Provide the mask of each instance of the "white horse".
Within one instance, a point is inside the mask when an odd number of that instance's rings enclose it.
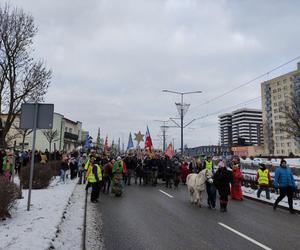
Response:
[[[186,181],[188,189],[190,196],[190,202],[194,204],[197,204],[200,208],[202,203],[203,197],[203,195],[206,189],[206,181],[212,182],[212,171],[205,169],[197,174],[189,174],[187,177],[187,181]]]

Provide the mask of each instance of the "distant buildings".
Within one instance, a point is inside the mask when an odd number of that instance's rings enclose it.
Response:
[[[52,132],[56,131],[56,135],[51,144],[51,146],[49,142],[41,130],[37,130],[36,141],[36,149],[43,151],[47,149],[50,151],[57,150],[63,150],[68,152],[73,150],[81,144],[83,139],[82,132],[82,122],[76,121],[69,119],[58,113],[54,113],[53,123],[53,127]],[[33,133],[26,134],[23,139],[23,131],[19,129],[20,120],[20,116],[18,115],[15,120],[13,125],[10,130],[7,136],[7,141],[9,146],[11,147],[15,144],[17,149],[21,149],[28,150],[32,148],[32,141]],[[5,122],[7,115],[3,114],[1,116],[2,121]]]
[[[224,114],[219,116],[220,141],[222,146],[230,147],[233,146],[259,146],[263,144],[263,138],[262,117],[262,113],[260,110],[243,108],[244,109],[239,109],[231,113]]]
[[[297,70],[288,73],[272,79],[261,83],[262,102],[263,122],[264,126],[263,127],[265,142],[265,153],[269,155],[273,155],[278,156],[283,155],[289,155],[291,152],[295,155],[299,155],[300,151],[298,143],[285,132],[282,130],[281,126],[286,123],[286,118],[284,113],[282,113],[289,104],[292,97],[298,98],[300,102],[299,88],[300,82],[300,63],[298,64]]]
[[[207,146],[202,146],[191,148],[186,148],[185,150],[185,154],[191,156],[199,156],[203,155],[210,156],[220,156],[225,155],[223,156],[230,155],[230,150],[229,148],[225,146],[213,145],[209,145]]]

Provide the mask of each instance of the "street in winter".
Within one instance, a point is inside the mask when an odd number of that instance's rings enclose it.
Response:
[[[62,0],[58,1],[4,0],[0,2],[0,250],[150,250],[235,249],[300,250],[300,34],[295,28],[300,26],[300,1],[163,0],[159,1],[131,0]]]

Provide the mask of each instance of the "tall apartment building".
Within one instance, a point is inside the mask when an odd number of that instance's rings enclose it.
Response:
[[[263,144],[263,136],[262,115],[262,111],[255,109],[248,109],[245,108],[236,110],[232,114],[232,141],[233,145],[238,145],[243,144],[243,142],[247,145],[256,145],[258,146]]]
[[[284,155],[288,155],[291,153],[298,155],[300,154],[299,144],[285,132],[281,129],[281,125],[286,123],[286,118],[283,112],[286,106],[288,106],[292,98],[300,99],[300,86],[300,63],[298,63],[297,70],[288,73],[272,79],[261,83],[262,103],[263,121],[263,125],[265,145],[265,152],[270,155],[276,155],[274,156]]]
[[[232,114],[230,113],[225,113],[227,114],[220,115],[219,118],[219,124],[220,142],[222,146],[231,147],[232,143]]]
[[[262,117],[262,113],[260,110],[243,108],[244,109],[239,109],[229,114],[224,114],[219,116],[220,136],[221,144],[222,146],[243,145],[253,145],[258,146],[263,144],[263,138]]]

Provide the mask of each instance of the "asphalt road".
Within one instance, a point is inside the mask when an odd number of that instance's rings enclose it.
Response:
[[[162,185],[156,187],[131,185],[126,187],[124,196],[117,198],[111,195],[101,194],[99,205],[98,203],[99,219],[102,219],[103,226],[101,234],[104,238],[105,249],[109,250],[144,249],[160,249],[164,250],[173,249],[247,249],[300,249],[300,215],[291,215],[288,211],[279,209],[275,211],[268,205],[249,200],[239,201],[229,200],[228,213],[222,213],[218,210],[210,210],[205,206],[201,208],[190,204],[186,186],[180,186],[179,190],[167,189]]]

